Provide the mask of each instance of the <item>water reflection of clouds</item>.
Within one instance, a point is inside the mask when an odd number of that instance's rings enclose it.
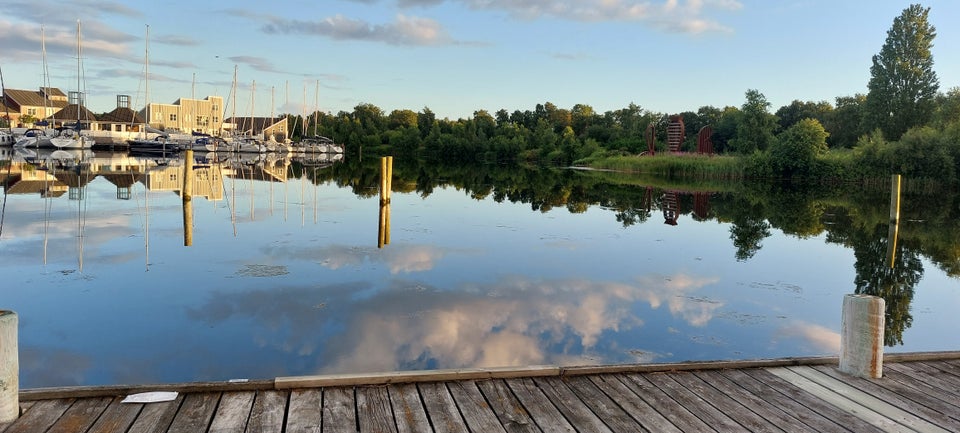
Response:
[[[319,263],[328,269],[335,270],[348,267],[359,267],[368,261],[385,264],[392,274],[412,273],[426,271],[433,269],[436,263],[454,250],[433,245],[417,244],[403,244],[399,243],[390,245],[383,249],[335,245],[313,248],[305,248],[297,246],[281,245],[272,245],[263,249],[264,254],[274,257],[296,260],[309,260]]]
[[[841,340],[840,334],[835,330],[827,328],[823,326],[811,323],[799,321],[795,321],[777,330],[774,336],[774,342],[777,343],[781,340],[799,340],[804,344],[811,347],[815,351],[830,354],[838,354],[840,350]]]
[[[549,363],[560,364],[621,361],[628,354],[607,336],[643,326],[643,308],[637,308],[636,302],[647,303],[654,309],[665,304],[673,316],[694,326],[701,326],[721,304],[701,302],[691,295],[717,279],[676,275],[669,278],[642,277],[632,284],[571,279],[533,280],[523,277],[507,278],[492,284],[476,284],[457,290],[433,290],[416,283],[395,281],[393,286],[362,297],[355,294],[371,290],[367,284],[291,288],[230,293],[214,293],[206,304],[188,310],[188,317],[213,325],[223,322],[252,320],[258,324],[251,338],[256,345],[310,358],[306,370],[291,374],[314,373],[360,372],[436,368],[514,366]]]

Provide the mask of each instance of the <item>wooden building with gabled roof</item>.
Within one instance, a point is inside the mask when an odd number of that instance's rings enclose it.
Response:
[[[2,103],[9,108],[9,113],[5,111],[0,115],[9,117],[12,125],[21,125],[21,116],[31,116],[36,119],[44,119],[61,110],[68,105],[68,98],[59,88],[42,87],[38,90],[4,89]]]

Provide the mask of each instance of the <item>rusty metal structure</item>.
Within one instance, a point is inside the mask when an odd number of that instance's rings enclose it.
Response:
[[[667,142],[669,151],[673,153],[679,152],[682,144],[685,139],[685,128],[682,116],[677,115],[670,116],[667,128]]]
[[[714,152],[713,148],[713,144],[711,140],[713,133],[712,127],[708,125],[701,128],[698,133],[697,146],[697,152],[701,154],[705,154],[712,155]]]
[[[651,155],[655,155],[655,151],[656,129],[655,122],[651,122],[648,126],[645,133],[645,137],[648,149],[648,153]]]

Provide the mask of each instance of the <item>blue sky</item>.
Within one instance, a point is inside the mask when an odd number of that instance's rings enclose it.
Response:
[[[742,105],[746,89],[759,89],[776,109],[795,99],[817,101],[866,92],[871,56],[878,52],[894,19],[910,1],[785,0],[429,0],[207,1],[5,0],[0,4],[0,62],[6,88],[33,89],[42,85],[40,27],[44,26],[51,84],[66,91],[76,89],[76,21],[81,19],[85,90],[90,108],[97,112],[113,110],[117,94],[130,94],[141,106],[145,98],[143,77],[146,28],[149,24],[150,101],[171,102],[182,96],[230,95],[235,64],[238,72],[237,115],[249,115],[253,95],[257,115],[318,109],[328,112],[351,111],[358,103],[371,103],[385,110],[430,108],[440,117],[470,117],[475,110],[525,110],[547,101],[565,109],[582,102],[602,113],[634,103],[654,112],[674,113],[704,106]],[[960,16],[960,1],[935,0],[921,3],[931,9],[931,21],[938,30],[933,55],[942,90],[960,86],[960,27],[948,25]]]

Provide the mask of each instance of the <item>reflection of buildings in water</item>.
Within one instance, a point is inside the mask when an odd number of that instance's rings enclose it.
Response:
[[[171,158],[131,156],[127,153],[109,152],[47,150],[0,148],[0,187],[8,194],[37,194],[43,197],[58,197],[88,184],[98,177],[102,177],[117,188],[116,199],[127,200],[132,198],[131,190],[136,183],[142,183],[149,191],[169,191],[181,194],[184,172],[183,157]],[[342,155],[323,156],[319,158],[275,155],[227,155],[221,157],[206,155],[194,159],[193,196],[215,201],[224,199],[224,178],[234,178],[247,180],[285,183],[289,181],[290,167],[293,160],[315,169],[329,166],[342,159]]]
[[[223,200],[224,196],[223,178],[224,174],[220,165],[212,165],[208,166],[193,166],[192,197],[202,197],[214,201]],[[156,166],[148,170],[142,178],[149,191],[173,191],[179,195],[184,185],[184,167],[177,165]]]

